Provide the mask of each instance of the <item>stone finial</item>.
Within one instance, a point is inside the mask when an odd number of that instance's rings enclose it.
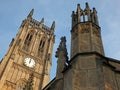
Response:
[[[54,30],[55,28],[55,22],[54,20],[51,26],[51,30]]]
[[[75,15],[75,12],[73,10],[72,13],[71,17]]]
[[[97,14],[97,12],[94,6],[93,11],[93,13]]]
[[[44,23],[44,18],[42,18],[40,22],[40,24]]]
[[[33,79],[34,77],[33,73],[31,73],[27,82],[24,88],[22,89],[25,90],[33,90]]]
[[[76,24],[78,19],[77,20],[77,16],[73,10],[72,12],[72,16],[71,14],[72,20],[72,27]]]
[[[80,6],[80,4],[77,4],[77,12],[75,13],[81,13],[83,11]]]
[[[80,4],[77,4],[77,13],[76,11],[77,15],[77,22],[78,22],[82,21],[80,19],[82,9],[80,8]]]
[[[94,19],[93,17],[94,20],[93,20],[96,25],[99,25],[98,19],[97,12],[95,8],[93,8],[93,15]]]
[[[44,22],[44,18],[43,17],[39,23],[39,27],[42,28]]]
[[[80,4],[77,4],[77,12],[81,11]]]
[[[32,9],[27,17],[32,17],[33,13],[34,13],[34,9]]]
[[[73,10],[72,15],[72,29],[77,23],[81,22],[84,22],[91,21],[97,25],[99,25],[97,14],[97,12],[95,8],[93,8],[93,12],[90,8],[88,2],[86,2],[86,5],[84,11],[82,8],[81,10],[80,4],[77,4],[77,9],[76,14]]]
[[[90,8],[88,2],[86,2],[86,5],[85,10],[90,10]]]
[[[91,21],[91,17],[90,13],[91,15],[91,10],[89,6],[88,2],[86,2],[86,6],[84,10],[85,14],[86,16],[87,14],[87,18],[88,17],[86,21]]]

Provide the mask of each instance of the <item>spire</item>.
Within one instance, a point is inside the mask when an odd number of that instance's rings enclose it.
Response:
[[[44,18],[43,17],[39,23],[39,27],[42,28],[44,22]]]
[[[86,5],[85,10],[90,10],[90,8],[88,2],[86,2]]]
[[[80,12],[81,11],[80,4],[77,4],[77,12]]]
[[[32,17],[33,13],[34,13],[34,9],[32,9],[27,17],[27,18]]]
[[[42,18],[40,22],[40,24],[43,24],[44,22],[44,18]]]
[[[77,22],[78,22],[82,21],[80,19],[82,9],[80,8],[80,4],[77,4],[77,13],[76,11],[77,15]]]
[[[71,17],[72,17],[76,14],[75,13],[73,10],[72,13]]]
[[[91,14],[90,16],[91,12],[88,2],[86,2],[86,6],[84,11],[88,18],[87,21],[91,21]]]
[[[77,25],[77,19],[76,15],[74,11],[72,11],[72,16],[71,14],[72,20],[72,28],[76,23]]]
[[[93,22],[97,25],[99,25],[98,19],[97,12],[95,8],[93,8]]]
[[[97,13],[97,12],[94,6],[93,11],[96,15]]]
[[[55,21],[53,21],[51,28],[51,30],[54,30],[55,28]]]
[[[59,79],[63,77],[63,73],[62,72],[66,66],[66,63],[68,63],[68,56],[66,55],[68,55],[66,47],[66,37],[64,36],[65,37],[61,37],[61,41],[56,53],[56,57],[58,58],[57,65],[58,63],[57,68],[56,78]]]

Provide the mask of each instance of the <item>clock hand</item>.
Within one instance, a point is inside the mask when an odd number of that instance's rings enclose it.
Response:
[[[29,65],[31,63],[31,59],[30,58]]]

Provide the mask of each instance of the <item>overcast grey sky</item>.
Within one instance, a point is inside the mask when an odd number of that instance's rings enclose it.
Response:
[[[70,52],[70,40],[71,20],[71,14],[74,9],[76,11],[77,4],[80,3],[82,9],[84,9],[86,1],[88,2],[91,8],[96,7],[98,14],[99,21],[102,33],[102,37],[104,46],[105,53],[107,57],[115,58],[119,60],[120,58],[120,0],[4,0],[0,0],[0,60],[3,57],[8,49],[9,45],[12,39],[17,33],[19,29],[19,27],[23,19],[24,20],[27,16],[29,12],[30,12],[33,7],[34,9],[34,13],[33,18],[39,21],[44,17],[45,21],[45,23],[47,26],[51,26],[52,23],[55,19],[56,25],[55,31],[56,37],[56,42],[54,46],[53,57],[53,64],[52,68],[51,77],[52,79],[55,75],[56,69],[56,63],[57,59],[54,57],[57,46],[58,47],[61,35],[62,36],[66,36],[67,38],[67,42],[68,52]]]

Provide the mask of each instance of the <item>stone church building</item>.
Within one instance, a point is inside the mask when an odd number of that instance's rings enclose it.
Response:
[[[52,54],[53,46],[55,39],[54,30],[55,26],[55,22],[52,23],[51,27],[44,25],[44,19],[43,19],[40,21],[38,21],[32,18],[32,17],[34,10],[33,8],[25,20],[24,19],[19,29],[19,31],[15,38],[13,39],[12,40],[9,46],[9,49],[5,56],[2,60],[0,64],[0,90],[23,90],[27,84],[29,84],[32,86],[33,90],[41,90],[50,80],[50,71],[52,60]],[[31,76],[32,76],[33,79],[31,84],[27,81],[30,80]],[[30,90],[32,89],[28,89],[26,90]]]
[[[9,50],[8,51],[2,60],[0,64],[0,90],[120,90],[120,61],[105,56],[101,37],[101,28],[100,28],[96,9],[94,8],[91,10],[87,2],[85,8],[86,9],[82,9],[78,3],[77,7],[77,11],[73,11],[71,17],[72,17],[71,36],[71,52],[70,59],[68,59],[68,55],[66,45],[66,40],[65,36],[61,37],[61,41],[58,48],[56,52],[56,57],[58,58],[57,62],[57,66],[56,77],[52,80],[50,82],[50,71],[52,60],[52,52],[55,39],[54,31],[55,27],[55,23],[54,20],[51,26],[51,27],[44,25],[44,18],[40,21],[38,21],[32,18],[32,17],[34,10],[31,11],[27,17],[22,23],[19,31],[15,38],[13,39],[12,40],[9,46]]]

